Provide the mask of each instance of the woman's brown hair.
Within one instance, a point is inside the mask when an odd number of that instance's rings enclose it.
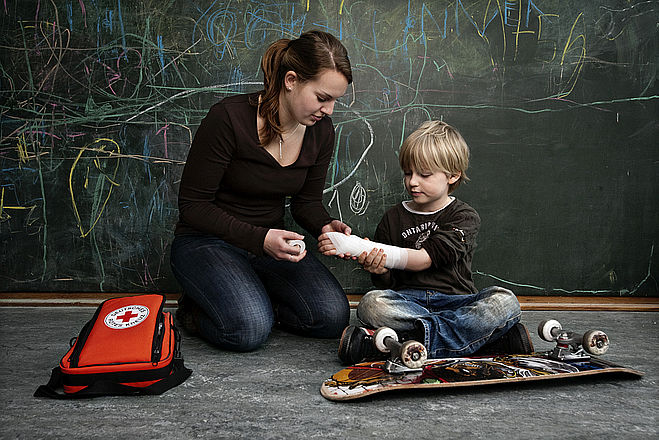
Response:
[[[264,119],[265,123],[259,135],[265,146],[282,133],[279,116],[279,98],[281,90],[284,85],[284,77],[289,70],[295,72],[301,82],[312,80],[322,71],[327,69],[339,72],[346,78],[348,84],[352,83],[352,72],[346,49],[337,38],[328,33],[316,30],[303,33],[298,39],[281,39],[271,44],[262,56],[261,67],[264,77],[264,89],[260,95],[259,115]]]

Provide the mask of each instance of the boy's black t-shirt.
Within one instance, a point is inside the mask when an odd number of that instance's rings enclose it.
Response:
[[[480,218],[476,211],[466,203],[454,198],[447,206],[433,213],[418,212],[411,209],[407,201],[393,207],[386,212],[376,230],[374,240],[383,243],[405,248],[426,250],[432,261],[432,267],[422,271],[391,270],[391,284],[384,284],[380,276],[372,275],[375,287],[399,290],[407,288],[435,290],[447,294],[469,294],[477,292],[472,277],[471,265],[475,241],[480,225]]]

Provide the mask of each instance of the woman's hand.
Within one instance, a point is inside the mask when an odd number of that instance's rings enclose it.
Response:
[[[270,229],[266,235],[263,247],[265,253],[280,261],[298,262],[306,256],[307,252],[306,250],[300,253],[300,247],[288,243],[288,240],[303,240],[304,236],[291,231],[276,229]]]
[[[322,233],[331,232],[340,232],[350,236],[351,232],[351,228],[347,225],[339,220],[333,220],[324,226],[321,230]]]
[[[339,232],[347,235],[351,235],[351,228],[344,223],[338,220],[333,220],[333,221],[324,226],[321,230],[321,234],[318,238],[318,251],[322,254],[328,256],[333,256],[335,255],[341,258],[350,259],[356,259],[356,257],[351,257],[350,254],[336,254],[336,248],[326,234],[328,232]]]

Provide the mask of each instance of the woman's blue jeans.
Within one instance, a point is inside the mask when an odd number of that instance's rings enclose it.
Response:
[[[357,315],[364,325],[375,328],[386,326],[396,331],[401,335],[424,334],[424,342],[430,358],[440,358],[465,356],[475,352],[489,341],[498,339],[520,320],[521,312],[519,302],[512,292],[504,288],[493,286],[474,294],[464,295],[447,295],[436,291],[410,289],[398,291],[388,290],[376,290],[368,292],[361,300],[357,310]]]
[[[213,236],[201,235],[177,235],[172,243],[171,264],[174,275],[183,288],[185,295],[203,310],[197,320],[200,335],[210,342],[222,348],[237,351],[251,351],[263,345],[275,324],[288,331],[311,337],[324,338],[337,338],[348,324],[350,313],[348,300],[338,281],[322,263],[310,253],[298,263],[276,260],[269,256],[257,256]]]

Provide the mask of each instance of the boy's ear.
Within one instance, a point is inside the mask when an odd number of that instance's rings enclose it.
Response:
[[[457,182],[460,178],[461,176],[461,172],[459,172],[450,176],[449,175],[448,182],[449,184],[453,184]]]

